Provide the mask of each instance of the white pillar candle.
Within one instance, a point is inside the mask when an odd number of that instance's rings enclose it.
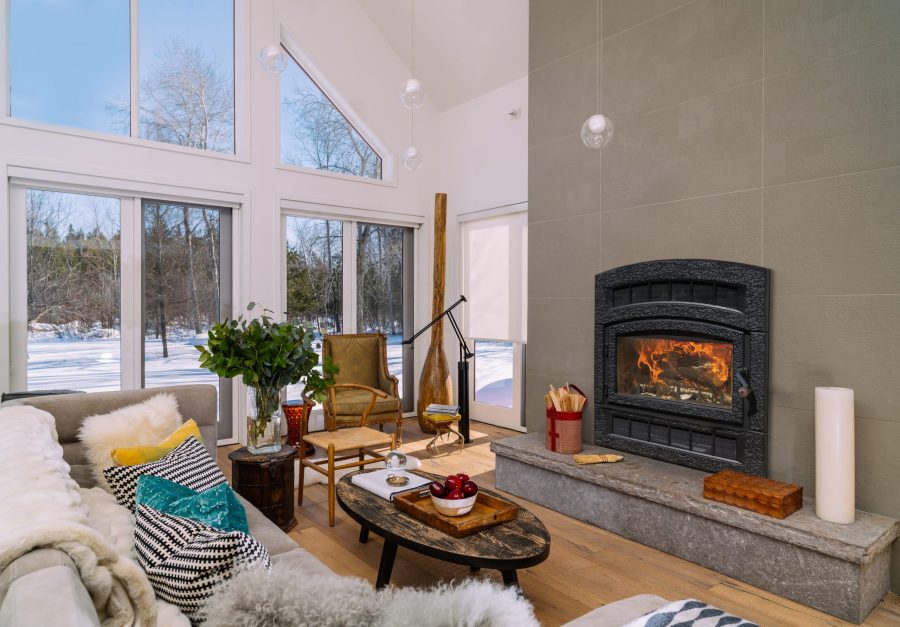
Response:
[[[816,513],[819,518],[834,523],[849,524],[855,521],[855,466],[854,391],[848,388],[826,387],[816,387],[815,392],[815,453],[816,475]]]

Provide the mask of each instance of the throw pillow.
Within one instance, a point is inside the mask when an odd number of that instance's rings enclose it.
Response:
[[[112,449],[136,445],[149,445],[157,443],[177,428],[182,422],[176,398],[170,393],[156,395],[141,403],[123,407],[107,414],[89,416],[83,422],[79,431],[79,440],[83,443],[87,459],[98,485],[109,491],[103,472],[104,467],[113,466]]]
[[[203,621],[206,602],[218,586],[243,569],[258,566],[268,569],[270,565],[269,555],[265,547],[250,535],[237,531],[221,531],[199,522],[161,512],[142,504],[137,511],[135,531],[135,546],[139,563],[146,573],[159,599],[175,605],[196,624]]]
[[[223,483],[205,491],[199,492],[163,478],[150,475],[143,475],[138,478],[135,500],[136,506],[145,505],[161,512],[198,521],[220,530],[249,532],[245,509],[229,486]]]
[[[113,466],[103,469],[104,475],[119,503],[133,512],[135,508],[135,494],[139,476],[150,475],[164,478],[197,491],[204,491],[226,482],[225,477],[203,445],[194,438],[190,437],[160,460],[133,466]]]
[[[137,465],[159,460],[188,438],[192,436],[202,443],[203,439],[198,425],[194,420],[190,419],[161,441],[154,445],[141,445],[112,449],[111,456],[116,465]]]

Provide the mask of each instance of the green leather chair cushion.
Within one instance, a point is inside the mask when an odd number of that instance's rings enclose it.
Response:
[[[379,338],[373,335],[372,337],[361,338],[357,337],[349,338],[341,338],[341,336],[332,336],[328,338],[328,348],[333,361],[340,367],[340,371],[335,377],[335,383],[351,383],[360,384],[375,388],[379,388],[379,381],[378,370],[381,364]]]
[[[371,393],[364,390],[350,389],[335,389],[335,414],[339,416],[344,415],[353,415],[360,416],[371,400]],[[395,412],[400,408],[400,401],[396,398],[389,396],[386,398],[377,397],[376,403],[371,412],[370,416],[392,411]]]

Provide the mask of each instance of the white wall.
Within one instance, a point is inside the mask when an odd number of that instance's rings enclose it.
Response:
[[[526,76],[440,114],[440,188],[448,194],[447,238],[447,294],[444,302],[449,305],[457,299],[461,289],[459,282],[460,253],[458,216],[527,202],[528,154],[528,80]],[[445,346],[455,383],[458,344],[451,330],[445,333]],[[516,120],[507,114],[516,109],[521,111]]]
[[[439,176],[439,114],[430,102],[416,112],[416,142],[426,156],[425,165],[415,173],[396,166],[393,181],[354,180],[278,167],[276,76],[263,71],[255,58],[259,50],[273,40],[273,4],[271,0],[240,0],[236,26],[239,33],[236,49],[239,76],[242,67],[250,82],[237,85],[238,100],[245,99],[244,115],[238,110],[238,136],[248,139],[235,156],[212,154],[138,140],[100,135],[22,122],[0,115],[0,302],[0,390],[8,388],[9,325],[5,283],[9,275],[8,243],[4,236],[8,220],[9,196],[6,184],[10,172],[25,167],[58,173],[89,176],[101,187],[108,185],[125,192],[136,182],[196,190],[192,195],[218,197],[224,192],[239,201],[241,267],[234,269],[241,280],[234,298],[236,307],[251,300],[267,304],[280,303],[280,199],[314,202],[366,210],[429,216]],[[392,155],[400,155],[409,143],[409,112],[399,103],[398,90],[409,71],[356,3],[313,0],[278,0],[276,13],[285,33],[313,64],[314,68],[351,108],[363,126],[374,132]],[[428,270],[417,274],[417,293],[425,296],[417,310],[417,324],[427,317],[430,298],[431,237],[420,237],[419,264]],[[4,62],[0,52],[0,93],[7,93]],[[7,14],[4,0],[0,0],[0,17]],[[430,220],[426,222],[422,233],[430,233]]]

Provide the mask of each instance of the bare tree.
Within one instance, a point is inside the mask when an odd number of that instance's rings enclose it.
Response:
[[[158,64],[141,84],[140,122],[143,136],[149,139],[191,147],[226,152],[234,152],[234,103],[232,81],[221,69],[221,63],[213,59],[207,59],[199,47],[190,47],[177,38],[171,38],[158,58]]]

